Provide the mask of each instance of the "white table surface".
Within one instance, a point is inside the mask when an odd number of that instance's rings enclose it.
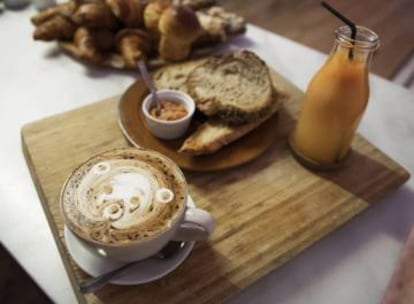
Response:
[[[122,93],[134,80],[136,74],[97,68],[87,68],[58,51],[55,44],[49,43],[33,42],[31,38],[32,27],[28,18],[34,11],[29,9],[19,12],[6,12],[0,15],[0,39],[1,43],[0,70],[0,136],[1,140],[0,159],[0,240],[40,286],[57,303],[75,303],[76,300],[50,231],[21,150],[20,129],[23,124],[91,103],[104,98]],[[414,184],[411,179],[407,184],[388,196],[366,212],[280,268],[260,280],[229,301],[232,303],[378,303],[393,271],[401,247],[414,221]],[[369,106],[360,128],[362,134],[413,173],[414,169],[414,93],[374,75],[371,79],[371,97]],[[274,68],[302,89],[306,88],[308,81],[325,60],[325,55],[282,37],[249,25],[247,38],[235,40],[231,45],[250,48],[258,53]]]

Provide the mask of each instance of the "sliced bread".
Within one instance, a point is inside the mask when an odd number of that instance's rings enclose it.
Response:
[[[284,96],[275,91],[271,107],[270,107],[268,112],[261,118],[253,122],[241,125],[229,125],[217,120],[211,120],[204,123],[198,127],[196,131],[189,136],[184,142],[179,151],[187,154],[198,155],[210,154],[217,151],[247,134],[256,128],[265,121],[274,115],[278,110],[281,100]]]
[[[230,124],[243,124],[259,120],[266,116],[272,105],[272,85],[268,69],[266,65],[260,58],[250,51],[242,50],[224,56],[212,57],[196,67],[190,73],[186,82],[188,91],[195,100],[197,104],[197,108],[206,115],[215,117],[220,121]]]
[[[152,76],[154,84],[157,89],[165,89],[180,90],[188,93],[186,82],[188,76],[192,70],[201,64],[204,63],[205,59],[201,59],[183,63],[173,64],[164,67],[156,71]]]

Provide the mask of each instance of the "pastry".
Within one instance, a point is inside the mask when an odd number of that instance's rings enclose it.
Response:
[[[42,40],[47,41],[56,40],[60,48],[74,57],[94,64],[121,69],[136,69],[136,58],[145,58],[148,66],[152,68],[163,66],[172,61],[179,61],[203,57],[212,53],[216,45],[228,39],[232,35],[244,32],[245,28],[244,20],[233,14],[229,14],[219,7],[214,7],[215,0],[87,0],[71,0],[40,12],[30,19],[36,27],[33,35],[35,40]],[[95,37],[114,36],[119,37],[116,48],[113,44],[113,38],[108,38],[111,47],[99,47],[96,42],[102,43],[103,39]],[[139,30],[145,32],[149,39],[145,39],[145,44],[139,35],[134,36],[130,30]],[[75,31],[78,33],[75,40],[74,35]],[[236,27],[228,26],[235,23]]]
[[[194,42],[201,32],[201,27],[194,11],[186,6],[180,5],[178,6],[171,6],[162,13],[159,23],[159,29],[161,36],[159,47],[159,52],[162,58],[173,61],[181,60],[187,58],[191,50],[192,43]]]
[[[117,47],[124,59],[126,66],[132,68],[137,68],[137,62],[142,59],[146,59],[149,54],[151,50],[151,40],[147,33],[141,30],[135,29],[124,29],[117,33],[116,39],[117,41]]]
[[[103,59],[104,53],[109,51],[113,49],[115,44],[114,36],[112,32],[106,29],[92,29],[84,27],[79,27],[76,31],[74,35],[74,41],[80,53],[80,57],[83,59],[86,59],[92,62],[101,62]]]
[[[163,12],[169,7],[171,6],[171,0],[157,0],[151,2],[145,7],[144,12],[143,18],[144,20],[144,25],[146,29],[156,36],[157,40],[158,40],[160,34],[159,31],[159,21]]]
[[[143,12],[145,4],[144,0],[105,0],[106,4],[108,5],[112,12],[122,23],[125,27],[130,28],[136,28],[142,25],[143,19]]]
[[[39,25],[57,15],[60,15],[66,17],[70,17],[73,13],[76,7],[76,3],[72,1],[66,3],[62,3],[52,7],[50,7],[41,11],[36,15],[31,18],[31,21],[33,25]]]
[[[83,26],[94,28],[102,28],[113,29],[117,27],[117,21],[111,10],[105,3],[101,2],[89,2],[80,5],[72,17],[73,21],[77,24]]]
[[[233,13],[227,12],[221,7],[216,6],[205,10],[201,10],[196,12],[198,18],[200,22],[202,29],[202,33],[198,38],[196,42],[197,45],[216,43],[222,42],[227,40],[229,36],[232,36],[244,33],[246,29],[246,25],[245,20],[241,17]]]
[[[33,34],[34,40],[53,41],[51,40],[68,40],[72,38],[76,28],[74,24],[71,21],[64,17],[59,15],[56,15],[40,24],[36,29]]]

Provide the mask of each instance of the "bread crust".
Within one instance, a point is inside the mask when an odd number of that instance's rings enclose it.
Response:
[[[200,155],[211,154],[221,149],[225,146],[239,139],[252,131],[267,120],[271,118],[278,110],[283,96],[277,92],[273,93],[272,105],[266,115],[256,121],[245,124],[236,126],[227,125],[221,121],[215,120],[208,121],[199,126],[196,131],[189,136],[184,142],[178,152],[180,152],[192,155]]]

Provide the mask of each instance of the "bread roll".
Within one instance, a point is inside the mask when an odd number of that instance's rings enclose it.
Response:
[[[197,17],[194,11],[188,7],[183,5],[178,6],[171,6],[162,13],[159,24],[159,30],[161,34],[161,38],[159,48],[159,52],[162,58],[166,60],[176,61],[184,59],[188,57],[191,50],[191,45],[197,38],[201,32],[201,27]]]
[[[143,16],[145,28],[158,38],[159,38],[159,27],[158,27],[161,16],[164,10],[171,6],[171,0],[160,0],[156,1],[152,1],[145,7]]]

